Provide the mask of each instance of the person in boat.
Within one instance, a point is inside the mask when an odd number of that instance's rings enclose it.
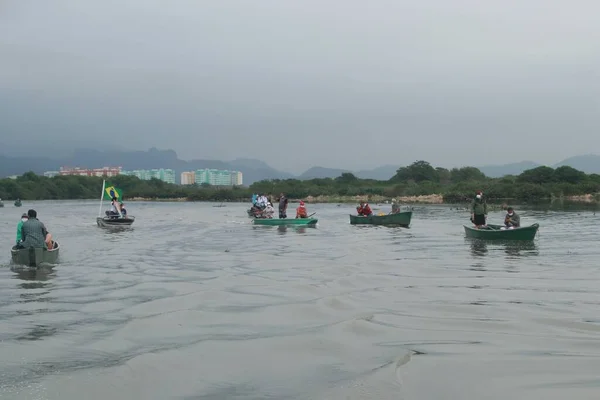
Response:
[[[392,207],[391,214],[401,213],[400,212],[400,206],[395,198],[393,199],[392,200]]]
[[[265,209],[268,203],[268,201],[265,195],[263,194],[259,194],[257,199],[256,206],[258,209],[263,210]]]
[[[275,213],[275,210],[271,203],[269,202],[263,212],[264,217],[267,218],[271,219]]]
[[[371,216],[373,213],[367,202],[361,201],[359,206],[355,209],[357,209],[357,215],[360,216]]]
[[[17,227],[16,241],[16,245],[20,245],[19,244],[22,240],[22,232],[21,230],[24,222],[28,220],[28,216],[27,213],[23,213],[20,220],[19,221]]]
[[[488,212],[487,204],[483,196],[483,192],[478,191],[471,205],[471,220],[474,225],[478,228],[486,226],[486,220]]]
[[[520,226],[520,216],[513,211],[515,210],[511,207],[507,207],[507,213],[504,221],[505,227],[500,228],[503,229],[510,229],[519,228]]]
[[[253,195],[252,193],[252,206],[256,206],[258,198],[258,194],[254,193]]]
[[[117,218],[121,216],[120,211],[120,206],[118,201],[116,197],[113,197],[111,203],[111,207],[109,211],[106,211],[106,215],[109,217],[113,218]]]
[[[28,248],[32,247],[37,248],[42,248],[46,247],[51,250],[54,246],[51,234],[47,230],[44,224],[37,219],[37,212],[31,208],[27,213],[28,219],[23,224],[21,228],[21,236],[22,242],[17,246],[21,248]]]
[[[286,215],[288,204],[288,198],[283,194],[285,193],[281,193],[279,199],[279,218],[283,219],[287,218],[287,213]]]
[[[126,217],[127,213],[125,206],[125,204],[121,202],[119,202],[120,210],[123,217]]]
[[[306,209],[304,201],[300,201],[299,206],[296,210],[296,219],[301,218],[308,218],[307,209]]]

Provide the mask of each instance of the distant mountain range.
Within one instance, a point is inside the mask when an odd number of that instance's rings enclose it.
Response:
[[[318,178],[335,178],[346,172],[350,172],[360,178],[365,179],[387,180],[394,176],[400,165],[386,165],[374,169],[353,171],[349,170],[318,167],[313,167],[298,176],[290,173],[277,170],[260,160],[241,158],[231,161],[209,160],[195,160],[187,161],[179,159],[175,151],[152,148],[147,151],[102,150],[84,149],[77,149],[71,155],[56,159],[41,157],[20,157],[0,155],[0,177],[19,175],[30,170],[39,174],[48,171],[57,170],[62,166],[97,168],[105,166],[120,166],[127,170],[161,168],[169,168],[176,171],[176,181],[179,181],[181,172],[205,168],[237,170],[242,172],[244,184],[249,185],[257,181],[267,179],[287,179],[294,178],[304,180]],[[530,161],[500,165],[491,165],[478,167],[484,174],[490,177],[500,177],[506,175],[517,175],[525,170],[537,167],[541,164]],[[550,166],[554,168],[567,165],[587,173],[600,173],[600,156],[591,154],[572,157]]]

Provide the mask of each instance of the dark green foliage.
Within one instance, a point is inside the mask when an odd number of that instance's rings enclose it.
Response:
[[[418,161],[409,166],[400,168],[395,176],[388,181],[360,179],[350,173],[344,173],[335,179],[325,178],[308,180],[286,179],[267,180],[256,182],[249,187],[220,188],[207,185],[180,186],[166,183],[155,179],[143,181],[135,177],[120,175],[106,180],[123,190],[125,200],[137,197],[152,199],[169,199],[184,198],[195,201],[249,201],[251,193],[262,193],[277,198],[281,192],[292,199],[301,199],[310,196],[341,196],[374,195],[392,197],[442,194],[446,202],[461,202],[470,201],[478,190],[482,190],[489,201],[500,201],[509,200],[532,201],[567,196],[600,193],[600,174],[589,175],[567,166],[557,168],[539,167],[525,171],[517,176],[507,176],[500,178],[488,178],[476,168],[466,167],[452,169],[434,168],[426,161]],[[103,178],[76,176],[62,176],[47,178],[29,172],[15,179],[0,179],[0,198],[29,200],[88,199],[99,198]]]

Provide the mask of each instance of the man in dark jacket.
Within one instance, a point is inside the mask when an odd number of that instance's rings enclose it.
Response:
[[[476,227],[479,228],[486,225],[486,219],[488,212],[488,208],[484,198],[483,197],[483,193],[480,191],[478,191],[474,200],[471,205],[471,220]]]
[[[279,218],[287,218],[286,212],[287,210],[288,204],[288,200],[286,196],[282,193],[280,194],[279,203]]]
[[[19,247],[27,248],[31,247],[38,248],[44,248],[49,245],[47,244],[52,242],[51,237],[43,223],[37,219],[37,214],[35,210],[31,209],[27,212],[28,220],[22,223],[21,234],[22,241]]]

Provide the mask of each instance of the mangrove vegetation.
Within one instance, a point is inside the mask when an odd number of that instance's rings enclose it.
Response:
[[[212,187],[208,185],[173,185],[156,179],[145,180],[123,175],[107,178],[111,184],[123,190],[125,199],[139,198],[161,200],[177,199],[195,201],[248,201],[253,192],[276,196],[284,192],[290,199],[305,199],[310,196],[316,197],[320,196],[339,199],[362,195],[380,198],[389,198],[411,196],[441,195],[446,203],[460,203],[471,200],[476,190],[482,190],[489,201],[501,201],[508,199],[525,202],[600,193],[600,174],[588,174],[565,165],[555,169],[543,166],[525,171],[519,175],[496,178],[487,177],[478,168],[468,167],[450,169],[436,168],[425,161],[417,161],[410,165],[400,168],[392,178],[386,181],[360,179],[350,173],[343,173],[340,177],[305,180],[289,179],[266,180],[253,183],[250,187]],[[69,176],[44,177],[28,172],[15,179],[0,179],[0,198],[7,200],[20,198],[26,200],[99,199],[102,182],[101,177]]]

